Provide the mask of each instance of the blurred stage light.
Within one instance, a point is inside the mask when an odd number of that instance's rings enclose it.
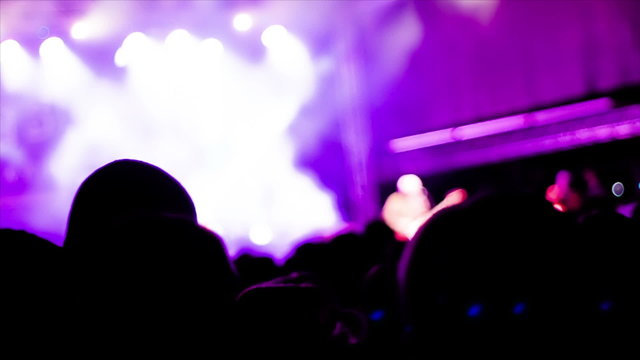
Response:
[[[421,179],[417,175],[411,174],[405,174],[400,177],[397,182],[397,189],[401,192],[407,194],[411,194],[418,193],[422,192],[424,188]]]
[[[337,230],[342,224],[335,197],[313,174],[296,166],[293,142],[286,130],[315,90],[317,78],[310,53],[306,45],[282,29],[288,41],[285,48],[267,52],[267,57],[258,63],[247,60],[214,38],[199,39],[182,30],[173,32],[163,41],[138,32],[129,34],[114,55],[115,64],[124,68],[124,77],[116,80],[93,75],[60,39],[49,39],[41,45],[42,61],[34,62],[35,70],[31,72],[40,95],[70,112],[72,120],[46,164],[61,200],[55,207],[55,214],[66,214],[74,193],[82,179],[104,163],[120,158],[140,159],[158,165],[179,179],[193,197],[201,223],[223,234],[229,252],[232,256],[246,247],[256,248],[283,260],[300,240]],[[2,58],[11,58],[17,43],[3,44]],[[56,232],[63,234],[65,221],[58,221]],[[38,229],[37,218],[28,218],[29,226]],[[188,48],[187,57],[175,49]],[[292,65],[283,60],[289,57]]]
[[[58,57],[59,58],[63,53],[65,49],[65,45],[62,39],[58,37],[50,37],[41,43],[39,50],[40,57],[46,61],[52,60]]]
[[[15,40],[5,40],[0,45],[0,70],[3,87],[8,91],[18,91],[26,88],[31,84],[35,74],[34,67],[34,62],[29,55],[19,43]]]
[[[271,25],[263,31],[261,37],[261,41],[264,46],[270,49],[278,48],[286,44],[289,38],[289,35],[287,30],[284,26],[280,25]]]
[[[176,29],[167,35],[165,39],[164,46],[171,51],[180,52],[187,50],[191,46],[195,45],[195,39],[187,30],[183,29]]]
[[[86,21],[81,20],[75,23],[74,23],[72,27],[71,26],[70,34],[73,39],[79,40],[83,40],[88,38],[91,36],[92,32],[91,26],[89,25],[87,21]]]
[[[249,236],[250,240],[255,244],[261,246],[266,245],[272,242],[273,238],[273,233],[269,227],[265,224],[256,225],[250,229]]]
[[[566,212],[567,210],[566,206],[565,206],[562,204],[558,203],[554,203],[553,205],[554,209],[555,209],[560,212]]]
[[[51,37],[42,42],[39,49],[40,57],[40,69],[42,78],[38,90],[42,98],[58,104],[63,105],[71,101],[76,101],[85,93],[84,88],[92,77],[91,71],[84,64],[66,45],[63,40],[57,37]]]
[[[621,197],[624,193],[625,189],[623,184],[620,182],[615,182],[612,186],[611,190],[612,190],[613,195],[617,197]]]
[[[5,40],[0,43],[0,63],[4,63],[13,60],[19,53],[24,51],[21,45],[15,40],[9,39],[11,40]]]
[[[250,14],[244,13],[239,13],[234,17],[233,22],[233,26],[237,31],[244,32],[250,30],[253,25],[253,19]]]
[[[216,58],[224,53],[224,47],[221,41],[217,39],[213,38],[208,38],[203,40],[200,44],[200,50],[203,56],[210,58]]]
[[[124,67],[130,64],[136,57],[140,57],[148,48],[150,41],[146,35],[140,32],[133,32],[124,39],[121,46],[116,52],[114,56],[114,64],[119,67]]]

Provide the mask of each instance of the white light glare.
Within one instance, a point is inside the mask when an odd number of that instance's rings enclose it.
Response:
[[[233,25],[236,30],[241,32],[245,32],[249,30],[250,30],[253,25],[253,19],[249,14],[243,13],[239,13],[234,17],[233,21]]]
[[[273,233],[269,227],[265,224],[259,224],[254,226],[250,229],[249,236],[250,239],[254,244],[262,246],[269,244],[273,239]]]
[[[50,37],[41,43],[39,50],[40,57],[45,60],[48,59],[52,59],[60,55],[64,51],[65,45],[62,39],[55,37]]]
[[[261,36],[261,40],[264,46],[271,49],[282,46],[284,44],[289,40],[289,35],[287,30],[284,26],[280,25],[272,25],[264,30]]]
[[[10,62],[18,56],[22,52],[24,51],[19,43],[15,40],[9,39],[11,40],[6,40],[0,43],[0,63],[5,63]]]
[[[32,82],[35,73],[34,64],[29,55],[16,40],[6,40],[0,43],[0,62],[2,85],[9,91],[25,90]]]
[[[77,22],[71,27],[70,34],[73,39],[79,40],[83,40],[88,38],[91,36],[92,30],[89,24],[85,21],[82,21],[82,20]]]
[[[120,67],[124,67],[128,65],[136,55],[139,55],[147,45],[149,41],[146,35],[140,32],[133,32],[126,37],[123,41],[121,46],[116,52],[114,56],[114,62],[116,66]]]
[[[221,41],[217,39],[213,38],[207,38],[200,43],[200,49],[205,56],[214,57],[221,55],[224,51],[224,47]]]
[[[185,49],[188,45],[193,44],[194,40],[192,36],[187,30],[181,29],[176,29],[167,36],[165,40],[165,46],[170,49],[180,51]]]

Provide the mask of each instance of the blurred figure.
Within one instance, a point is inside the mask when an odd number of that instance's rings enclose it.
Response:
[[[407,174],[400,177],[397,182],[397,191],[391,194],[386,200],[382,210],[382,217],[385,222],[396,234],[397,239],[401,241],[407,241],[412,239],[420,227],[431,217],[439,211],[447,207],[463,202],[467,197],[465,189],[457,189],[449,193],[441,203],[433,206],[428,192],[419,177],[413,174]]]

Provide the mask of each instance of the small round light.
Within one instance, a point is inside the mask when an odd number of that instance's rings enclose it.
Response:
[[[243,13],[239,13],[234,17],[233,21],[233,25],[236,30],[241,32],[245,32],[249,30],[250,30],[253,25],[253,19],[249,14]]]
[[[482,310],[482,305],[480,304],[474,304],[468,309],[467,314],[469,317],[473,317],[473,318],[477,317],[481,314]]]
[[[615,182],[612,186],[611,190],[614,196],[619,197],[620,197],[624,194],[625,188],[624,190],[624,185],[620,182]]]
[[[70,34],[72,38],[78,40],[87,39],[90,35],[90,28],[86,22],[82,21],[78,21],[71,27]]]
[[[513,312],[515,315],[519,315],[523,314],[526,308],[526,304],[524,303],[517,303],[513,308]]]
[[[400,177],[397,182],[397,188],[400,192],[408,194],[412,194],[421,192],[423,188],[423,184],[421,180],[417,175],[413,174],[405,174]]]

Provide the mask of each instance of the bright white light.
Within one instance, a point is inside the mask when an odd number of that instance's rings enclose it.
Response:
[[[126,54],[126,51],[121,47],[119,48],[118,48],[114,56],[114,64],[118,67],[124,67],[126,66],[128,62]]]
[[[72,117],[64,135],[48,160],[48,168],[55,183],[56,193],[64,195],[65,202],[56,208],[56,213],[66,214],[74,193],[82,179],[98,167],[117,158],[141,159],[160,166],[181,181],[194,200],[201,223],[223,233],[229,253],[233,255],[246,246],[257,247],[279,259],[284,258],[299,240],[337,229],[341,224],[335,197],[314,175],[295,166],[295,147],[286,130],[315,91],[317,77],[311,56],[306,46],[284,30],[286,46],[271,52],[260,62],[248,61],[214,38],[200,40],[184,31],[177,31],[158,41],[137,32],[126,37],[114,56],[115,64],[125,67],[123,80],[84,76],[82,63],[59,39],[47,40],[42,46],[43,61],[34,62],[33,77],[45,100],[51,99]],[[187,57],[171,50],[184,44],[194,44]],[[16,48],[16,43],[9,42],[2,50]],[[3,62],[3,87],[6,78]],[[12,56],[3,51],[3,58]]]
[[[267,245],[272,242],[273,238],[273,233],[269,227],[265,224],[254,225],[250,230],[249,235],[250,240],[255,244],[261,246]]]
[[[195,41],[192,35],[187,31],[183,29],[178,29],[171,32],[166,38],[164,43],[167,48],[173,50],[179,51],[183,50],[190,45],[193,45]]]
[[[90,37],[92,32],[91,26],[85,21],[81,21],[83,20],[77,22],[71,27],[70,34],[73,39],[82,40],[86,39]]]
[[[220,56],[224,51],[224,47],[221,41],[217,39],[213,38],[207,38],[200,43],[200,49],[203,56],[212,58],[216,58]]]
[[[43,60],[47,60],[56,58],[63,54],[65,47],[63,40],[57,37],[51,37],[42,42],[40,46],[39,51],[40,56]]]
[[[145,44],[148,40],[147,36],[143,33],[139,32],[134,32],[132,33],[131,33],[123,40],[122,47],[131,47],[133,48]]]
[[[0,45],[0,69],[2,76],[2,85],[9,91],[17,91],[28,88],[35,76],[34,63],[29,55],[17,41],[13,40],[5,40]]]
[[[253,25],[253,19],[249,14],[243,13],[239,13],[234,17],[233,21],[233,25],[235,29],[241,32],[245,32],[249,30]]]
[[[397,182],[397,187],[400,192],[407,194],[411,194],[420,193],[423,189],[423,184],[420,178],[413,174],[405,174],[400,177]]]
[[[264,46],[271,49],[280,47],[286,44],[289,39],[289,34],[285,27],[281,25],[274,25],[267,27],[263,32],[261,36],[261,41]]]
[[[42,77],[38,88],[39,94],[44,100],[51,101],[55,103],[67,103],[69,99],[80,98],[84,91],[83,87],[91,80],[91,73],[78,57],[72,53],[61,39],[56,37],[52,37],[45,40],[41,45],[39,51]]]
[[[148,52],[150,41],[146,35],[140,32],[133,32],[124,39],[120,48],[116,52],[114,56],[114,64],[119,67],[124,67],[128,65],[137,58],[140,60],[141,56]]]
[[[10,62],[16,58],[16,56],[20,56],[20,53],[24,52],[22,46],[15,40],[6,40],[0,43],[0,63]]]

